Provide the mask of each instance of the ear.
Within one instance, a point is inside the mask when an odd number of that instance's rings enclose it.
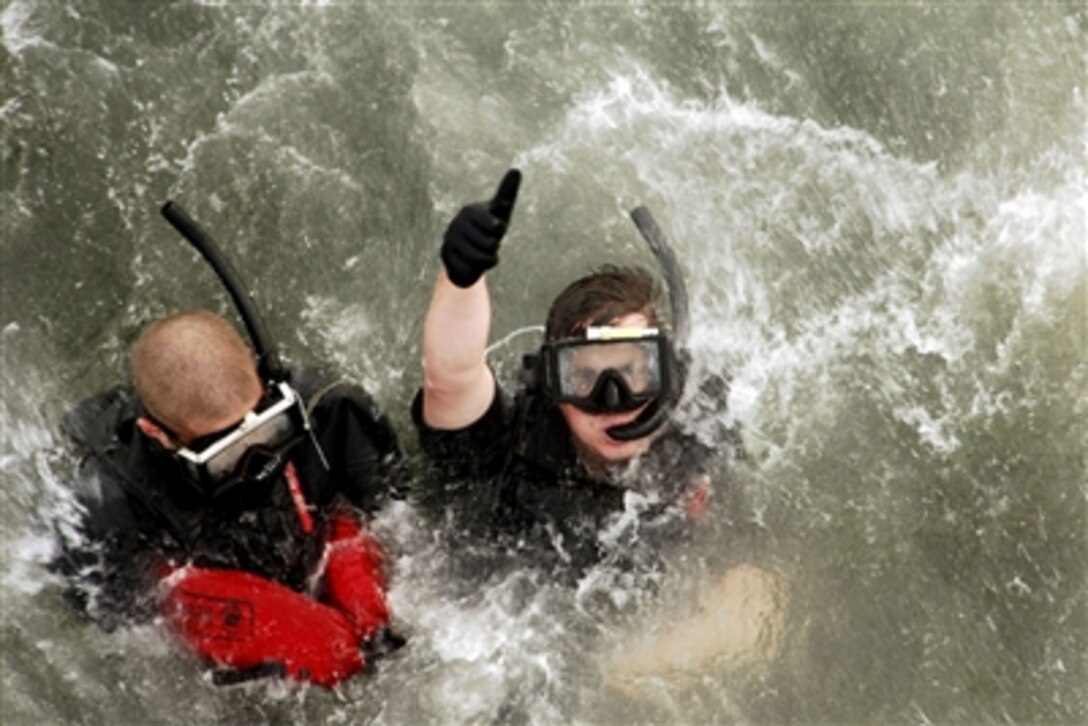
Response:
[[[141,416],[136,419],[136,426],[144,435],[156,441],[169,451],[173,451],[177,449],[177,445],[166,431],[149,418]]]

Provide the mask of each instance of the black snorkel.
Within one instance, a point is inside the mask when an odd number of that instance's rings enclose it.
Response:
[[[196,248],[213,269],[227,290],[245,326],[257,357],[257,373],[266,387],[280,382],[287,384],[290,378],[290,372],[281,362],[257,308],[237,273],[212,239],[179,205],[172,201],[167,201],[160,210],[163,215],[172,226]],[[303,401],[298,398],[298,412],[302,427],[308,435],[324,468],[329,470],[329,463],[310,424]],[[271,474],[271,469],[264,474]]]
[[[238,275],[212,239],[179,205],[172,201],[167,201],[160,210],[168,222],[196,248],[213,269],[229,293],[246,328],[257,355],[257,367],[259,376],[266,382],[288,381],[289,374],[282,364],[255,305]]]
[[[657,260],[665,280],[669,296],[672,333],[672,374],[669,378],[669,385],[662,395],[653,401],[631,422],[607,429],[606,433],[615,440],[626,441],[642,438],[653,432],[665,423],[678,403],[685,384],[688,365],[687,343],[690,329],[687,289],[675,255],[649,210],[641,204],[630,212],[630,216]]]

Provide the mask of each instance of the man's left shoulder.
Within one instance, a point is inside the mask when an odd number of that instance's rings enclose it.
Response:
[[[302,399],[304,405],[310,414],[319,409],[334,409],[346,406],[352,406],[363,409],[372,418],[379,418],[378,407],[372,395],[360,384],[337,374],[318,369],[303,368],[293,371],[292,382]]]

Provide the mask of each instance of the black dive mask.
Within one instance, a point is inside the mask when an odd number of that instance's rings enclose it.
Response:
[[[668,351],[668,339],[655,328],[628,328],[601,326],[588,328],[584,337],[567,339],[545,343],[541,351],[543,389],[550,399],[557,403],[569,403],[588,413],[618,413],[632,411],[659,397],[669,384],[671,356]]]

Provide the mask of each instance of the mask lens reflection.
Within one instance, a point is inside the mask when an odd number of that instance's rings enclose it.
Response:
[[[657,340],[641,340],[639,341],[599,343],[574,346],[559,349],[557,357],[560,389],[561,396],[572,398],[584,398],[590,396],[604,372],[610,371],[619,376],[632,395],[656,395],[660,388],[660,364]]]

